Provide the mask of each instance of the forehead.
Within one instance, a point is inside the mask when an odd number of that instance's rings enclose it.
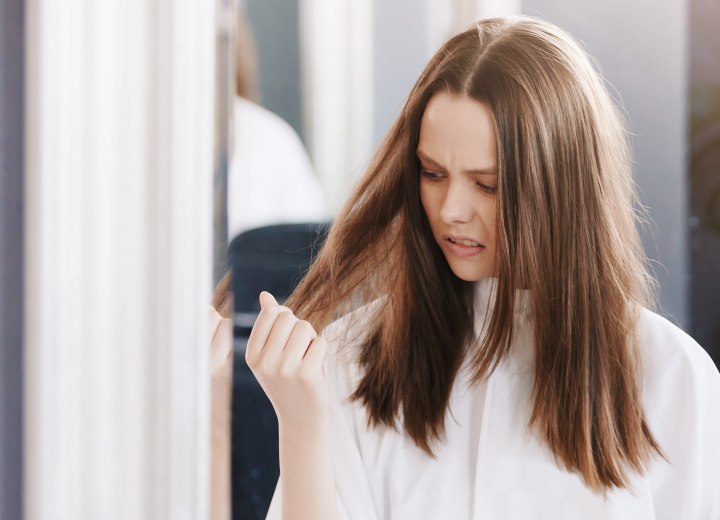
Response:
[[[451,167],[468,168],[487,168],[495,166],[497,153],[495,131],[490,110],[481,102],[464,96],[441,92],[433,96],[428,103],[422,117],[418,147],[425,154]]]

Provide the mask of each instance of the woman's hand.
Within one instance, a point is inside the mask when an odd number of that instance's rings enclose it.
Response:
[[[329,410],[329,391],[323,369],[323,364],[327,350],[327,345],[324,339],[319,337],[309,322],[298,319],[289,308],[279,305],[270,293],[262,292],[259,297],[261,310],[251,332],[246,349],[246,361],[274,407],[280,426],[294,429],[310,426],[327,417]]]
[[[246,361],[273,405],[278,418],[279,434],[279,456],[281,480],[280,515],[275,511],[272,518],[337,520],[338,514],[330,446],[332,437],[330,425],[329,389],[322,368],[328,346],[308,322],[300,320],[286,307],[278,305],[275,299],[268,292],[261,292],[260,297],[261,310],[251,332],[246,349]]]

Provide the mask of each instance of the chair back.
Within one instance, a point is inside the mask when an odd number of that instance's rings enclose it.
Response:
[[[301,281],[323,244],[329,230],[330,222],[317,223],[283,224],[270,226],[249,230],[239,235],[232,240],[229,247],[229,258],[231,264],[236,333],[247,336],[260,309],[258,296],[261,291],[266,290],[273,294],[280,303],[284,302]]]

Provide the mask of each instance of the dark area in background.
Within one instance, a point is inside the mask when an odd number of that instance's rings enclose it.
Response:
[[[235,327],[232,408],[232,519],[237,520],[261,520],[265,518],[279,475],[278,440],[277,419],[272,405],[245,362],[245,345],[259,309],[258,295],[263,289],[271,292],[279,303],[283,303],[301,280],[324,242],[330,227],[329,223],[275,225],[246,231],[233,239],[228,250],[232,272],[232,287],[235,305]]]
[[[261,95],[260,104],[272,112],[279,115],[291,125],[305,143],[304,129],[302,123],[302,81],[300,67],[299,2],[295,0],[246,0],[247,18],[252,29],[258,52],[259,83]]]
[[[9,520],[23,518],[23,400],[23,190],[24,167],[23,163],[24,51],[24,0],[0,0],[0,518]]]
[[[244,354],[247,337],[236,337],[234,341],[233,381],[232,394],[232,443],[231,448],[232,486],[232,520],[263,520],[266,516],[279,475],[278,428],[277,418],[272,405],[245,362]]]
[[[691,309],[691,334],[710,354],[720,368],[720,65],[717,60],[720,55],[720,4],[703,0],[691,0],[689,4],[690,13],[689,142],[689,168],[691,271],[690,281]]]
[[[235,302],[235,312],[241,314],[256,314],[260,310],[258,296],[262,290],[269,291],[281,303],[288,297],[302,278],[309,267],[310,263],[319,250],[329,230],[330,223],[298,223],[273,225],[246,231],[233,239],[229,247],[229,256],[233,278],[232,286]]]

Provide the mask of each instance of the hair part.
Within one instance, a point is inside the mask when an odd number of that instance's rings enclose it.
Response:
[[[420,201],[416,151],[423,111],[434,94],[445,92],[479,101],[490,109],[496,129],[498,157],[498,284],[484,336],[472,351],[476,382],[488,376],[509,353],[514,339],[513,313],[517,288],[528,289],[535,347],[535,366],[530,424],[551,449],[560,464],[581,475],[588,487],[599,491],[630,486],[629,472],[643,472],[652,455],[662,453],[647,424],[641,403],[640,372],[641,357],[634,331],[640,306],[651,306],[652,280],[646,270],[634,212],[635,198],[625,122],[588,57],[569,35],[545,21],[524,17],[484,20],[448,41],[433,57],[414,86],[401,113],[337,219],[318,258],[287,304],[319,329],[352,308],[381,298],[358,359],[364,374],[353,396],[367,408],[371,426],[395,426],[402,410],[403,428],[419,447],[432,456],[432,443],[443,439],[445,415],[452,385],[463,359],[465,346],[474,340],[472,284],[456,278],[434,240]]]

